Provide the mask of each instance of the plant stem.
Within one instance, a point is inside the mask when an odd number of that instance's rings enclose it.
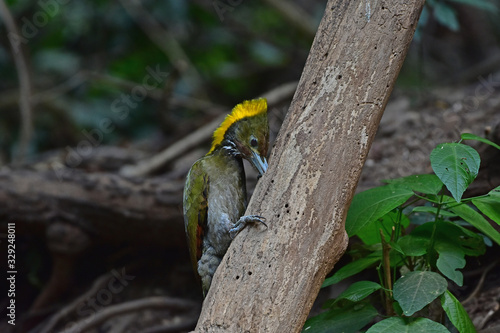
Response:
[[[432,197],[426,196],[422,196],[417,194],[413,194],[417,197],[421,199],[435,204],[439,204],[439,201],[436,201],[431,198]],[[406,207],[405,205],[404,209]]]
[[[387,291],[385,291],[385,306],[387,315],[391,316],[395,314],[392,303],[392,283],[390,267],[390,251],[391,247],[385,240],[382,230],[380,230],[381,239],[383,252],[383,259],[382,264],[383,262],[384,276],[384,284]]]
[[[451,208],[467,203],[472,201],[472,200],[489,196],[489,194],[485,194],[478,196],[474,197],[464,198],[459,202],[452,202],[452,201],[447,203],[446,207],[450,209]],[[451,204],[452,203],[454,204]]]
[[[401,209],[405,209],[405,208],[410,206],[416,202],[420,201],[421,200],[427,200],[425,196],[415,195],[415,197],[412,201],[408,202],[405,204],[400,206]]]
[[[401,233],[401,226],[402,212],[403,208],[401,207],[399,207],[397,213],[396,223],[395,230],[394,229],[391,237],[391,241],[397,242]]]
[[[440,221],[439,216],[440,211],[442,207],[442,205],[444,194],[442,190],[442,192],[439,201],[437,205],[437,210],[435,215],[435,219],[431,236],[431,239],[427,253],[427,265],[430,265],[432,252],[433,249],[435,244],[435,235],[437,227],[437,223]]]

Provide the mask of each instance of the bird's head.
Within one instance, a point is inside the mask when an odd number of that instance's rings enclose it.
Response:
[[[213,152],[216,148],[220,146],[225,149],[248,160],[256,169],[261,176],[266,171],[268,166],[266,157],[268,152],[269,130],[267,115],[267,101],[263,98],[243,102],[234,107],[232,111],[225,119],[220,126],[214,133],[214,139],[209,154]]]

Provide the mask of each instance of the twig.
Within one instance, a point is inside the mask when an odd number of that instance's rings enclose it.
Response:
[[[468,68],[459,73],[458,77],[451,77],[447,83],[451,84],[459,82],[463,83],[464,82],[468,82],[472,81],[477,80],[483,76],[495,71],[500,65],[500,53],[496,52],[493,56],[491,56],[483,61]]]
[[[175,106],[184,107],[203,110],[220,108],[220,107],[206,100],[189,97],[179,96],[175,95],[170,99],[169,104]],[[97,72],[86,72],[85,75],[90,79],[98,80],[117,87],[122,89],[126,89],[130,90],[138,86],[139,83],[132,81]],[[162,89],[154,88],[152,89],[147,89],[146,92],[147,96],[155,100],[163,101],[165,97],[165,93]]]
[[[80,71],[70,77],[63,82],[56,85],[50,88],[33,94],[31,98],[33,105],[36,105],[56,98],[63,95],[72,90],[78,87],[85,82],[87,76],[85,71]]]
[[[495,302],[495,305],[493,309],[489,310],[487,314],[485,316],[477,326],[477,329],[481,330],[486,324],[500,309],[500,304],[497,302]]]
[[[178,323],[167,323],[145,329],[139,333],[164,333],[184,331],[189,331],[195,328],[199,316],[200,308],[195,307],[190,314],[186,314],[186,320],[182,322]]]
[[[91,317],[85,318],[81,320],[67,330],[63,331],[65,333],[77,333],[84,332],[103,323],[108,319],[112,317],[151,308],[171,308],[177,310],[189,310],[196,307],[196,303],[188,300],[175,298],[156,296],[158,297],[151,297],[132,301],[104,308]]]
[[[21,120],[20,136],[18,152],[15,158],[15,163],[22,163],[26,158],[31,140],[33,131],[32,106],[31,96],[32,94],[32,87],[31,78],[25,54],[23,48],[20,44],[21,35],[10,11],[4,0],[0,0],[0,16],[5,23],[8,32],[9,40],[11,45],[13,58],[18,75],[20,88],[19,100],[19,104]],[[13,44],[15,43],[14,37],[17,39],[17,45]]]
[[[478,333],[496,333],[500,332],[500,325],[494,325],[496,326],[489,327],[485,329],[478,331]]]
[[[473,291],[462,303],[463,305],[469,302],[476,297],[476,296],[480,291],[481,290],[485,280],[485,278],[488,272],[496,266],[499,262],[499,260],[496,260],[493,262],[485,268],[481,275],[479,282],[478,282],[476,287]]]
[[[53,87],[33,94],[31,100],[33,106],[40,104],[46,103],[76,88],[87,81],[100,81],[124,90],[130,90],[140,85],[140,83],[96,72],[83,70],[75,74],[64,81],[58,84]],[[206,100],[183,96],[175,95],[170,99],[169,104],[173,106],[197,109],[204,111],[208,114],[214,114],[209,110],[221,109],[221,107]],[[0,94],[0,109],[15,106],[20,98],[20,92],[16,89],[11,89]],[[156,88],[145,90],[147,96],[152,99],[162,101],[165,96],[163,90]]]
[[[85,74],[88,78],[96,81],[100,81],[105,83],[119,88],[125,90],[131,90],[136,87],[140,85],[139,83],[121,78],[110,75],[92,71],[85,72]],[[158,100],[163,100],[163,90],[156,88],[149,89],[149,88],[145,90],[147,96],[153,99]]]
[[[45,325],[38,333],[48,333],[52,331],[59,321],[75,311],[78,306],[97,293],[101,289],[102,289],[112,276],[112,273],[107,273],[96,279],[91,288],[86,292],[69,304],[67,305],[58,312],[52,316],[48,322]]]
[[[121,168],[119,173],[123,176],[128,177],[137,177],[146,175],[158,169],[162,166],[167,164],[187,150],[197,145],[201,142],[207,139],[224,119],[226,115],[221,115],[206,125],[185,137],[181,140],[173,144],[158,154],[147,160],[143,161],[136,165],[127,165]]]
[[[382,245],[383,253],[383,261],[382,261],[384,273],[385,287],[387,289],[385,293],[385,298],[386,304],[385,304],[387,315],[390,316],[394,314],[394,311],[392,303],[392,285],[390,265],[390,249],[391,249],[390,245],[386,242],[384,234],[381,228],[380,233]]]
[[[186,151],[198,145],[209,138],[217,127],[225,118],[225,114],[215,119],[167,148],[158,154],[135,165],[128,165],[121,168],[120,175],[128,177],[137,177],[144,176],[156,170],[165,165]],[[264,94],[262,97],[267,98],[269,105],[277,104],[282,101],[291,97],[295,90],[298,83],[294,81],[282,85]]]
[[[76,88],[85,82],[87,75],[86,77],[86,72],[82,71],[75,74],[64,81],[51,88],[41,91],[33,93],[31,97],[31,106],[33,107],[39,104],[46,103]],[[0,109],[10,107],[16,104],[20,98],[21,92],[16,89],[11,89],[0,94]]]
[[[287,99],[292,97],[298,85],[298,81],[291,81],[293,82],[288,82],[281,85],[263,94],[262,97],[267,99],[268,105],[275,105]]]

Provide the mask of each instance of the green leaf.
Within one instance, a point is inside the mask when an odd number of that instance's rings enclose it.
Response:
[[[443,184],[437,176],[433,174],[423,174],[419,175],[413,175],[401,178],[385,180],[383,182],[400,186],[404,186],[416,192],[427,194],[437,194],[442,190]]]
[[[472,203],[484,214],[497,223],[500,224],[500,187],[497,188],[489,192],[487,197],[480,197],[472,200]]]
[[[423,206],[418,206],[414,208],[413,208],[412,212],[423,212],[430,213],[436,215],[438,212],[438,211],[437,207]],[[439,210],[439,214],[439,215],[449,217],[456,217],[457,215],[450,212],[446,210],[442,209]]]
[[[366,226],[382,217],[408,200],[413,195],[412,191],[406,188],[391,185],[384,186],[373,188],[355,195],[350,206],[347,217],[345,226],[348,234],[351,237],[355,235]]]
[[[430,240],[433,232],[434,224],[436,228],[434,237],[437,242],[441,242],[453,244],[459,247],[466,255],[473,256],[483,255],[485,251],[485,244],[482,236],[463,227],[453,222],[445,221],[440,221],[438,222],[429,222],[417,227],[411,232],[410,236],[414,237],[427,239]],[[451,202],[453,199],[448,197]]]
[[[421,256],[427,253],[427,249],[430,241],[429,238],[423,237],[416,237],[412,235],[409,235],[402,237],[398,240],[398,244],[406,256]]]
[[[330,285],[335,284],[341,281],[346,278],[356,274],[362,271],[371,266],[377,262],[381,260],[381,252],[377,252],[370,255],[366,257],[352,262],[346,265],[341,268],[334,274],[323,282],[322,287],[326,287]]]
[[[354,302],[358,302],[362,300],[370,295],[374,292],[382,288],[380,284],[374,282],[368,281],[360,281],[352,284],[343,292],[339,295],[335,301],[336,302],[342,299],[346,299]]]
[[[426,318],[418,318],[414,320],[407,319],[407,320],[400,317],[390,317],[379,322],[374,325],[368,329],[366,333],[450,333],[444,326],[438,323]]]
[[[437,146],[431,153],[430,158],[432,167],[434,171],[439,178],[445,185],[452,194],[456,201],[460,202],[462,195],[470,184],[477,176],[480,163],[480,157],[476,150],[468,146],[457,143],[445,143]]]
[[[410,220],[411,224],[418,225],[416,226],[421,225],[427,223],[427,222],[435,220],[435,215],[431,213],[421,212],[411,212],[408,216]]]
[[[394,298],[400,305],[405,315],[410,316],[424,307],[442,294],[447,288],[447,280],[437,273],[428,271],[413,271],[415,272],[410,272],[398,279],[394,284],[393,292]]]
[[[480,137],[476,135],[469,133],[464,133],[461,135],[461,139],[464,140],[476,140],[492,146],[500,150],[500,146],[493,142],[485,138]],[[477,0],[472,0],[472,2],[475,2],[479,0]]]
[[[405,255],[404,251],[403,250],[400,246],[400,245],[392,241],[390,241],[388,242],[391,248],[395,251],[399,252],[400,254]],[[400,256],[399,257],[400,259]]]
[[[393,304],[393,308],[395,312],[398,316],[403,316],[403,311],[400,306],[398,302],[394,301]]]
[[[355,333],[372,321],[378,314],[375,308],[368,304],[359,304],[359,303],[346,308],[335,309],[331,309],[307,320],[304,325],[302,332],[307,333],[325,333],[334,332]]]
[[[435,3],[433,13],[437,21],[448,28],[453,31],[458,31],[460,27],[457,17],[456,11],[448,5],[441,2]]]
[[[495,12],[495,14],[498,10],[498,9],[495,4],[489,2],[485,0],[449,0],[456,3],[460,3],[468,5],[487,11]]]
[[[440,272],[448,278],[453,281],[459,286],[463,286],[463,275],[458,269],[464,268],[466,263],[464,251],[459,247],[451,243],[436,241],[435,248],[439,255],[436,265]]]
[[[479,213],[464,203],[459,205],[450,207],[449,209],[478,229],[498,244],[500,245],[500,233],[494,229],[488,221]]]
[[[356,234],[366,245],[371,245],[376,244],[381,242],[380,229],[382,230],[384,236],[386,241],[390,240],[392,232],[392,227],[396,225],[397,217],[397,212],[392,211],[379,219],[367,225]],[[409,227],[410,221],[406,215],[401,214],[401,219],[400,223],[404,228]]]
[[[450,320],[460,333],[475,333],[476,330],[468,314],[462,305],[454,296],[449,290],[442,294],[440,298],[442,306],[447,315]]]

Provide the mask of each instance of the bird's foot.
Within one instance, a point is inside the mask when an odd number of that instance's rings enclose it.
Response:
[[[229,230],[231,239],[234,239],[236,236],[247,224],[252,223],[262,223],[267,229],[268,225],[263,221],[267,220],[264,217],[256,215],[249,215],[247,216],[243,216],[237,221],[232,229]]]

